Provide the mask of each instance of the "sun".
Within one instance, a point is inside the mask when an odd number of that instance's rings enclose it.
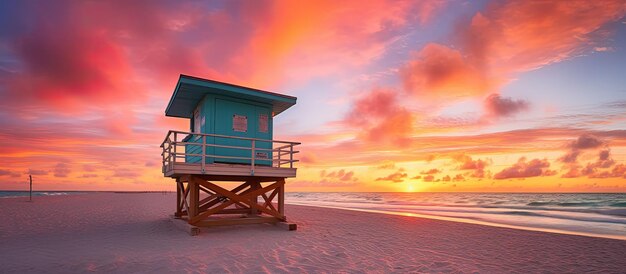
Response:
[[[409,183],[406,188],[406,192],[415,192],[415,188],[414,184],[410,183]]]

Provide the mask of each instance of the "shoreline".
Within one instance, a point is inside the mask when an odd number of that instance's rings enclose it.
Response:
[[[488,226],[521,230],[568,235],[582,236],[596,238],[600,238],[616,240],[626,241],[626,235],[622,236],[607,235],[601,234],[581,232],[570,231],[546,228],[541,228],[504,224],[479,220],[476,220],[464,218],[443,216],[407,212],[364,209],[333,206],[319,205],[314,205],[302,203],[285,203],[287,204],[303,206],[327,208],[363,212],[401,216],[430,219],[442,221],[454,222]]]
[[[406,216],[287,204],[286,213],[289,221],[298,224],[298,231],[287,231],[272,225],[244,225],[209,228],[192,237],[176,228],[168,219],[174,208],[176,195],[157,193],[126,195],[122,193],[93,193],[89,195],[63,195],[39,197],[32,203],[23,203],[27,199],[0,199],[0,254],[0,272],[19,273],[61,272],[70,273],[93,271],[106,272],[149,272],[160,273],[183,272],[219,273],[228,272],[400,272],[519,272],[523,273],[550,272],[587,272],[626,273],[626,263],[621,256],[626,249],[626,241],[610,239],[530,231]]]

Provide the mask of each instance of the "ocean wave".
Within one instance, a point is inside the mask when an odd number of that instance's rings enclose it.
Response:
[[[626,207],[626,202],[619,202],[611,204],[611,206],[616,207]]]

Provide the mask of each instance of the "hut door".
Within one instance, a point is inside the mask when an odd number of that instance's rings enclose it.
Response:
[[[265,107],[257,106],[255,108],[255,121],[254,121],[257,125],[256,127],[255,138],[259,139],[272,140],[272,119],[269,108]],[[272,159],[272,143],[270,142],[256,141],[256,148],[260,149],[255,152],[256,158],[255,163],[259,165],[263,165],[270,166],[272,162],[269,160]],[[262,159],[268,159],[266,160],[260,160]]]
[[[215,134],[220,135],[234,136],[250,138],[255,138],[256,127],[255,110],[255,106],[248,104],[220,99],[216,99],[215,118]],[[221,158],[218,156],[233,157],[250,158],[252,154],[250,149],[226,148],[215,147],[215,162],[250,164],[250,160],[246,159],[226,158]],[[215,145],[233,146],[251,148],[251,141],[238,139],[215,137]]]

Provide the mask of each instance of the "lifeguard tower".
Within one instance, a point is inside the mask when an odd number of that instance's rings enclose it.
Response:
[[[301,143],[273,140],[273,118],[295,104],[297,98],[289,96],[191,76],[181,75],[165,112],[166,116],[190,119],[190,132],[170,130],[161,145],[164,176],[176,179],[177,195],[176,218],[185,219],[191,226],[202,227],[239,224],[278,223],[285,224],[289,230],[296,230],[295,224],[287,224],[284,207],[285,178],[296,177],[296,172],[294,154],[299,153],[293,148]],[[239,182],[238,186],[230,190],[218,185],[214,182]]]

